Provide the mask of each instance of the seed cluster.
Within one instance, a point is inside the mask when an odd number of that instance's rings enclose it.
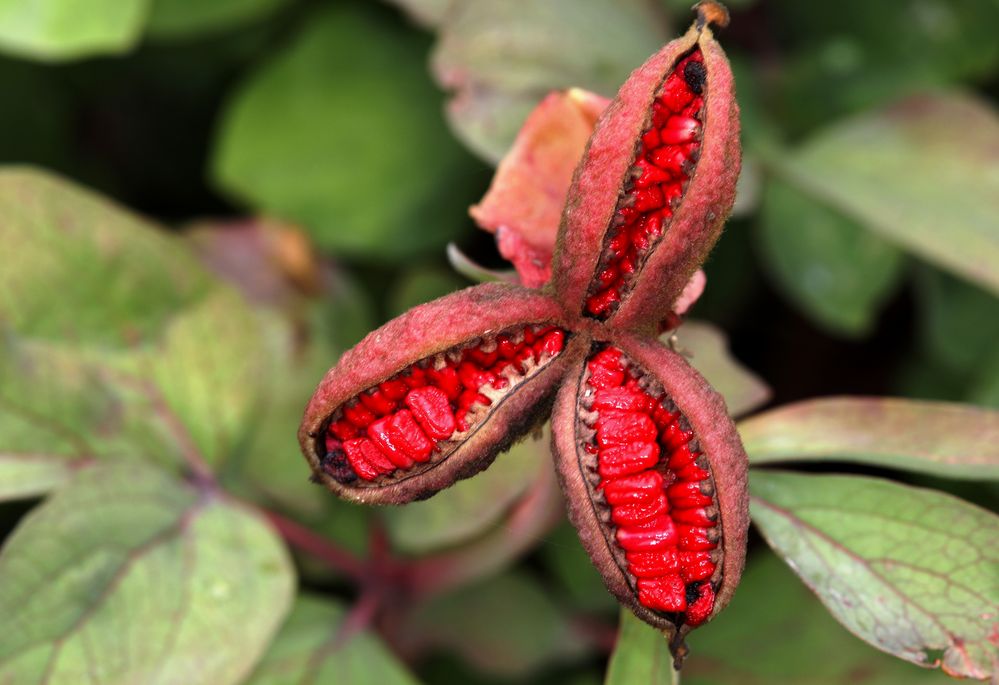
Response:
[[[638,154],[633,169],[633,179],[624,188],[606,239],[598,270],[585,304],[586,314],[604,320],[613,313],[641,266],[641,262],[661,237],[683,195],[697,160],[702,130],[701,114],[706,73],[701,51],[695,50],[679,61],[665,81],[653,105],[650,126],[641,137]]]
[[[624,565],[633,582],[640,604],[654,611],[684,615],[676,620],[695,627],[712,614],[715,592],[711,579],[716,570],[719,535],[712,477],[705,460],[692,443],[693,433],[683,427],[686,421],[661,388],[614,347],[607,347],[591,358],[580,406],[585,452],[595,458],[595,468],[590,470],[595,500],[610,511],[608,526],[614,542],[623,551]]]
[[[351,399],[333,413],[326,432],[323,468],[340,482],[371,481],[395,471],[430,462],[447,451],[445,443],[463,440],[466,433],[480,423],[496,401],[559,354],[564,348],[566,332],[553,326],[527,326],[516,331],[492,335],[421,361]]]

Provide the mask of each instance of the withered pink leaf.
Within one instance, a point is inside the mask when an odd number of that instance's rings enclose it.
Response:
[[[609,589],[639,617],[666,632],[678,663],[686,652],[683,636],[718,613],[736,588],[744,561],[748,515],[745,454],[722,399],[680,356],[655,339],[660,324],[691,304],[704,284],[697,272],[731,207],[739,163],[737,110],[733,98],[731,73],[708,25],[716,3],[700,3],[698,20],[685,36],[669,44],[632,75],[600,119],[571,184],[559,226],[553,278],[542,290],[498,283],[479,285],[414,309],[369,335],[327,374],[307,410],[299,438],[317,479],[342,496],[361,502],[400,503],[428,495],[487,466],[494,456],[546,414],[554,391],[562,384],[552,422],[553,448],[571,516]],[[563,139],[539,168],[512,161],[476,213],[496,229],[515,221],[519,243],[510,249],[523,266],[544,244],[528,245],[526,236],[544,236],[551,225],[551,203],[535,209],[516,198],[543,187],[543,174],[567,174]],[[553,124],[543,108],[524,140]],[[599,308],[593,302],[613,287],[615,295]],[[540,283],[545,261],[528,278]],[[565,107],[557,98],[548,107]]]
[[[561,92],[553,92],[546,96],[528,117],[508,154],[501,160],[489,190],[480,203],[470,209],[471,215],[483,229],[495,233],[500,253],[515,266],[524,285],[536,288],[549,280],[552,258],[559,222],[573,174],[598,118],[610,100],[579,88]]]

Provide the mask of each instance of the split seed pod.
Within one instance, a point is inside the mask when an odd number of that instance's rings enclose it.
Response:
[[[679,663],[686,633],[714,617],[733,594],[743,567],[748,523],[746,457],[722,398],[679,356],[653,337],[717,238],[732,205],[739,168],[738,119],[730,69],[709,25],[719,19],[718,3],[700,3],[696,24],[635,71],[601,117],[575,174],[559,227],[552,281],[540,291],[507,284],[480,285],[417,307],[369,335],[328,372],[308,406],[298,437],[317,481],[345,498],[367,503],[398,504],[422,498],[477,472],[545,416],[557,391],[552,421],[553,447],[570,517],[610,591],[641,618],[665,632]]]

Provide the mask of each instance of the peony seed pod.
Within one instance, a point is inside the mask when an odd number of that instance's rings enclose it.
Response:
[[[602,116],[577,169],[562,218],[562,225],[553,260],[553,292],[574,313],[630,328],[657,323],[669,309],[717,239],[732,206],[740,164],[739,127],[732,74],[722,50],[713,37],[708,20],[717,15],[717,3],[701,3],[699,19],[683,37],[673,41],[637,69]]]
[[[675,324],[705,283],[695,273],[716,239],[732,203],[739,164],[738,125],[731,73],[708,25],[722,15],[717,3],[700,3],[698,20],[686,35],[668,45],[634,73],[603,114],[574,175],[559,228],[551,280],[542,290],[497,283],[473,287],[418,307],[378,329],[346,354],[325,376],[307,408],[298,438],[316,479],[341,496],[363,503],[398,504],[427,496],[486,467],[496,455],[548,414],[554,394],[553,447],[569,514],[609,590],[642,619],[665,632],[678,664],[685,653],[684,636],[716,615],[728,603],[742,573],[749,520],[745,453],[722,400],[686,362],[652,335],[662,320]],[[521,150],[505,172],[522,184],[523,160],[532,157]],[[489,206],[490,217],[504,216],[501,207]],[[548,264],[535,264],[538,273],[547,274]]]
[[[677,648],[690,630],[706,622],[726,605],[738,582],[743,567],[748,526],[747,462],[736,431],[720,396],[678,354],[648,339],[621,335],[612,343],[594,342],[587,357],[572,366],[556,400],[552,421],[553,444],[570,517],[610,591],[639,617],[664,631]]]

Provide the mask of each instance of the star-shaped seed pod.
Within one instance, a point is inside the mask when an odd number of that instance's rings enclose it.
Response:
[[[722,399],[684,359],[655,337],[717,238],[733,203],[740,162],[738,114],[731,71],[709,25],[724,23],[717,3],[701,2],[695,24],[636,70],[601,116],[572,180],[555,247],[551,280],[539,290],[502,282],[475,286],[415,308],[368,335],[326,374],[306,410],[298,438],[317,480],[342,497],[368,504],[399,504],[427,497],[487,467],[495,457],[551,413],[554,454],[570,517],[609,590],[640,618],[665,632],[678,659],[683,657],[683,636],[721,611],[735,590],[744,562],[748,522],[747,459]]]

